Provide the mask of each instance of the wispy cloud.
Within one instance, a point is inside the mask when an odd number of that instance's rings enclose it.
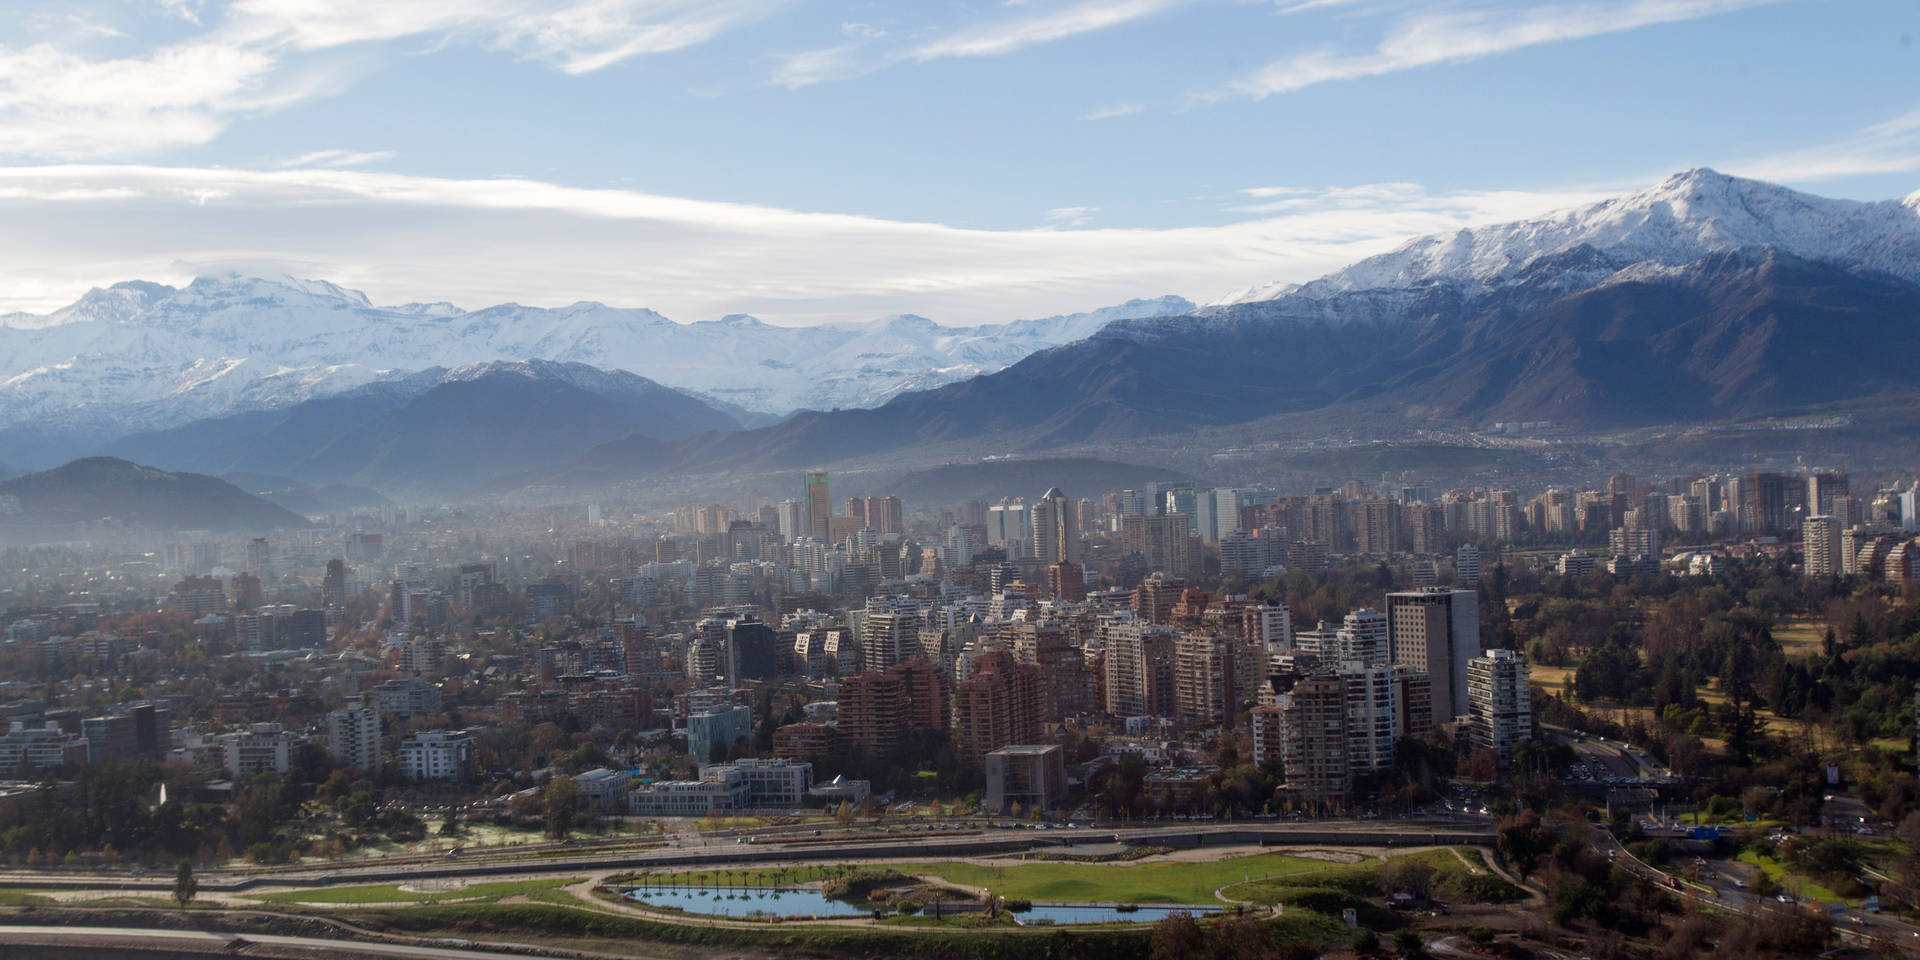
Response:
[[[1044,218],[1057,226],[1072,227],[1080,227],[1090,222],[1094,214],[1098,213],[1100,208],[1096,206],[1069,206],[1048,210]]]
[[[1649,26],[1693,20],[1774,2],[1780,0],[1624,0],[1620,2],[1554,3],[1527,10],[1486,9],[1421,13],[1396,22],[1372,51],[1352,55],[1321,48],[1275,62],[1224,88],[1201,96],[1202,101],[1246,96],[1257,99],[1289,93],[1320,84],[1388,74],[1432,65],[1464,62],[1527,47],[1632,30]]]
[[[907,52],[905,58],[921,62],[945,58],[1001,55],[1031,46],[1055,41],[1124,24],[1157,14],[1178,5],[1182,0],[1083,0],[1064,8],[1034,15],[1000,21],[954,32],[926,42]]]
[[[1897,117],[1866,127],[1835,142],[1724,164],[1727,172],[1767,180],[1797,182],[1814,182],[1867,175],[1920,172],[1920,108]]]
[[[1163,229],[1063,228],[1094,212],[1062,207],[1046,227],[998,231],[692,200],[623,190],[573,188],[527,179],[456,180],[320,166],[265,171],[120,165],[0,166],[0,217],[34,218],[35,231],[0,233],[0,309],[51,310],[91,287],[131,277],[184,281],[179,264],[235,256],[328,265],[328,276],[390,302],[424,299],[566,303],[584,298],[649,306],[686,321],[745,311],[785,322],[859,319],[905,311],[968,323],[1069,312],[1134,296],[1173,292],[1203,298],[1266,281],[1305,281],[1396,245],[1408,237],[1536,214],[1581,200],[1553,192],[1376,193],[1377,200],[1308,204],[1220,226]],[[1249,200],[1282,199],[1271,187]]]
[[[691,47],[768,13],[786,0],[427,0],[395,4],[385,0],[238,0],[221,11],[219,22],[188,38],[134,54],[101,59],[48,43],[0,48],[0,155],[62,158],[120,156],[209,142],[237,117],[269,111],[343,90],[353,79],[330,62],[312,60],[314,52],[423,35],[476,43],[549,64],[566,73],[589,73],[629,58]],[[162,1],[162,8],[197,26],[201,15],[198,3]]]
[[[305,154],[288,160],[279,165],[283,168],[308,167],[312,166],[335,167],[344,167],[357,166],[389,159],[396,155],[391,151],[379,151],[357,152],[338,149],[328,149]]]
[[[1099,107],[1086,115],[1085,119],[1094,121],[1118,118],[1143,113],[1147,107],[1137,103],[1118,103]]]

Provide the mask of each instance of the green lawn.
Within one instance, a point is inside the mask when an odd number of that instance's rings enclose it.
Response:
[[[1743,850],[1736,858],[1741,862],[1757,867],[1786,890],[1803,899],[1811,898],[1829,904],[1844,902],[1843,898],[1834,891],[1803,875],[1791,872],[1787,865],[1778,859],[1761,855],[1751,850]]]
[[[461,889],[431,892],[413,892],[401,890],[398,884],[334,887],[258,895],[250,898],[270,902],[343,904],[407,903],[475,900],[522,896],[538,899],[549,899],[548,895],[562,887],[581,882],[582,878],[569,878],[495,882],[471,884]]]
[[[901,873],[934,875],[955,884],[984,887],[1004,897],[1042,902],[1094,902],[1216,904],[1215,889],[1253,879],[1300,874],[1328,869],[1328,862],[1280,854],[1265,854],[1204,863],[1171,862],[1111,864],[1084,864],[1038,861],[1003,867],[954,862],[933,862],[890,865]]]

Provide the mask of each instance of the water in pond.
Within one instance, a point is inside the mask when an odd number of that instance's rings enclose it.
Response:
[[[871,909],[825,897],[817,888],[728,888],[696,887],[656,887],[631,889],[626,895],[629,899],[654,906],[678,908],[689,913],[723,916],[768,916],[791,917],[868,915]]]
[[[1130,910],[1121,910],[1117,904],[1040,904],[1036,903],[1028,910],[1015,913],[1016,920],[1024,925],[1050,924],[1055,925],[1101,923],[1151,923],[1173,913],[1186,912],[1197,916],[1220,912],[1220,907],[1213,906],[1142,905]]]

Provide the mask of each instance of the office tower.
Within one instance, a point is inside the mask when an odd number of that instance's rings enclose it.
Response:
[[[247,570],[269,584],[275,579],[274,575],[271,545],[265,537],[257,537],[250,540],[247,547]]]
[[[379,712],[356,698],[350,700],[343,709],[332,711],[327,715],[328,749],[336,763],[360,769],[364,772],[378,771],[381,764],[381,730]]]
[[[1475,747],[1493,749],[1504,767],[1511,759],[1514,746],[1521,741],[1530,738],[1532,733],[1528,666],[1516,651],[1495,648],[1468,662],[1469,710],[1469,737]]]
[[[1803,520],[1803,570],[1807,577],[1829,577],[1838,575],[1842,572],[1840,527],[1833,517],[1824,515],[1813,515]]]
[[[824,542],[831,542],[830,529],[831,505],[828,475],[825,471],[809,471],[804,476],[804,500],[806,505],[809,535]]]
[[[1351,772],[1370,772],[1389,769],[1394,765],[1396,753],[1395,745],[1401,730],[1395,702],[1396,690],[1393,677],[1394,666],[1383,663],[1366,663],[1356,660],[1347,660],[1339,664],[1335,671],[1345,685],[1347,697],[1348,763]]]
[[[1066,562],[1079,563],[1082,558],[1080,531],[1075,502],[1069,499],[1057,486],[1049,489],[1031,508],[1035,558],[1044,564]]]
[[[1902,530],[1909,533],[1920,532],[1920,481],[1915,481],[1908,489],[1899,493],[1896,499],[1898,505],[1899,521]]]
[[[1763,472],[1748,475],[1741,479],[1739,520],[1743,531],[1753,533],[1777,533],[1785,527],[1787,507],[1787,477],[1777,473]]]
[[[806,501],[800,500],[788,499],[780,501],[775,507],[776,515],[776,524],[778,531],[788,542],[812,535],[810,522],[808,518]]]
[[[339,559],[331,559],[327,564],[322,586],[322,596],[323,606],[331,608],[343,607],[346,599],[346,578],[343,561]]]
[[[1183,514],[1168,514],[1160,516],[1133,515],[1121,517],[1122,550],[1128,554],[1138,553],[1145,559],[1147,570],[1181,578],[1195,571],[1190,570],[1191,557],[1189,551],[1191,520]]]
[[[1017,559],[1024,555],[1032,539],[1027,507],[1023,500],[1011,500],[989,506],[987,513],[988,542],[993,546],[1006,549],[1009,559]]]
[[[991,650],[974,658],[970,676],[955,688],[953,703],[955,746],[961,761],[978,765],[988,753],[1003,746],[1038,743],[1043,729],[1044,682],[1037,666],[1016,661],[1013,655],[1003,650]]]
[[[1474,589],[1478,587],[1481,575],[1481,560],[1478,545],[1466,543],[1457,548],[1455,558],[1455,574],[1456,584],[1461,588]]]
[[[1391,661],[1424,671],[1432,678],[1434,714],[1438,722],[1447,722],[1465,709],[1467,702],[1466,663],[1481,653],[1476,592],[1463,590],[1432,589],[1387,594]]]
[[[1347,684],[1336,673],[1324,672],[1304,677],[1276,698],[1281,756],[1288,791],[1306,800],[1325,801],[1344,799],[1350,784]]]
[[[1808,476],[1805,496],[1808,514],[1832,515],[1834,497],[1850,495],[1850,483],[1849,474],[1842,472],[1815,472]]]
[[[843,516],[866,526],[872,525],[867,517],[865,498],[857,497],[847,497],[844,504]]]
[[[748,680],[766,681],[775,679],[777,672],[776,646],[777,638],[773,627],[755,617],[747,617],[726,621],[724,626],[728,681],[730,686],[738,687]]]

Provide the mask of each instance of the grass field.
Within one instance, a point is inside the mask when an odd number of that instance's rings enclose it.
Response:
[[[953,884],[986,888],[1003,897],[1044,902],[1118,902],[1208,904],[1218,902],[1212,893],[1221,887],[1262,878],[1307,873],[1345,865],[1276,853],[1233,858],[1217,862],[1081,863],[1036,860],[1009,866],[994,866],[952,861],[875,864],[904,874],[935,876]],[[649,878],[652,883],[696,886],[763,886],[805,883],[837,876],[843,868],[818,866],[747,870],[713,870],[682,872]]]
[[[1808,618],[1790,618],[1774,628],[1772,634],[1787,656],[1800,656],[1816,654],[1821,652],[1827,625],[1823,622]]]
[[[1778,883],[1784,889],[1803,899],[1810,898],[1829,904],[1842,902],[1843,898],[1834,891],[1802,875],[1791,872],[1785,863],[1774,857],[1763,856],[1751,850],[1744,850],[1736,857],[1739,861],[1756,867]]]
[[[986,866],[967,863],[941,862],[894,865],[901,872],[936,876],[952,883],[986,888],[1006,898],[1048,902],[1100,902],[1208,904],[1218,902],[1214,890],[1253,879],[1310,873],[1329,869],[1329,862],[1280,854],[1265,854],[1204,863],[1174,862],[1120,864],[1081,864],[1050,862],[1030,862],[1012,866]]]
[[[581,882],[582,878],[570,878],[493,882],[472,884],[460,889],[430,892],[413,892],[401,890],[398,884],[337,887],[259,895],[251,898],[270,902],[333,904],[363,904],[495,900],[506,897],[521,896],[537,899],[549,899],[546,895],[562,887]]]

